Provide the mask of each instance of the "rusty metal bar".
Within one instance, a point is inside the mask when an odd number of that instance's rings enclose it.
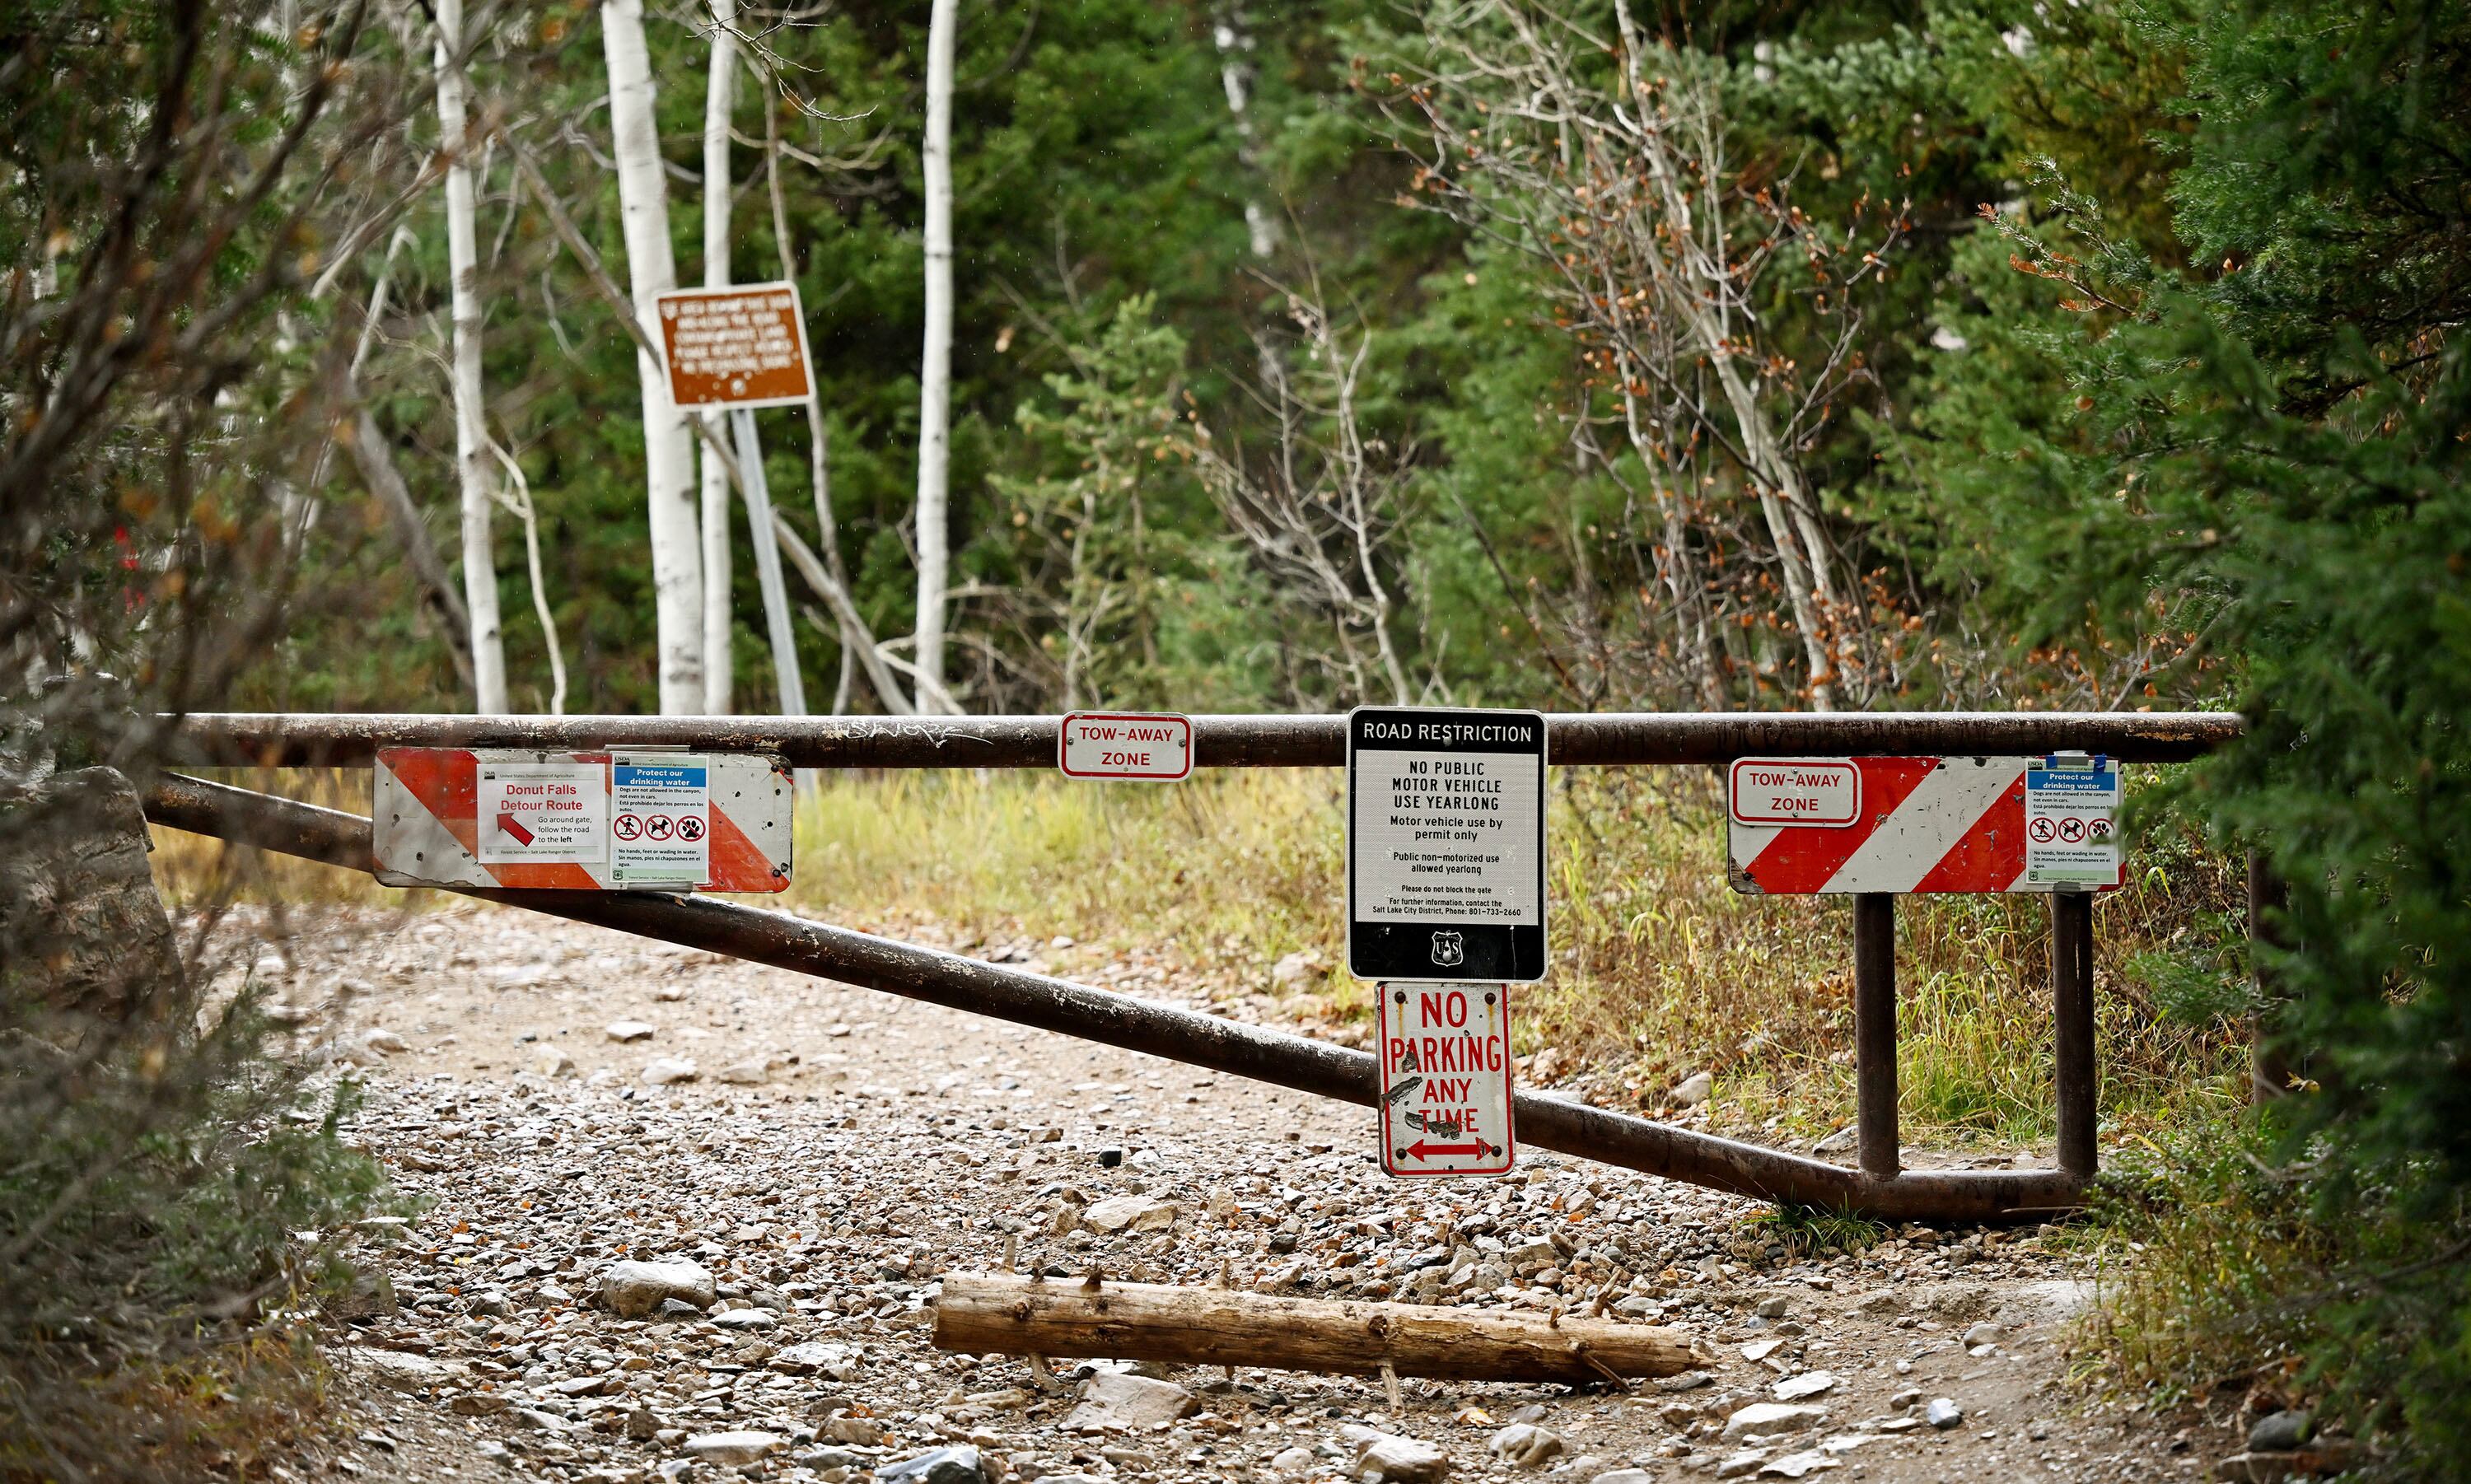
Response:
[[[2084,892],[2059,892],[2051,897],[2058,1150],[2059,1169],[2081,1179],[2091,1180],[2098,1168],[2097,1135],[2098,1104],[2093,978],[2092,895]]]
[[[1377,1097],[1377,1066],[1371,1054],[720,900],[632,892],[471,891],[469,895],[1200,1066],[1371,1108]],[[1742,1194],[1894,1220],[1990,1221],[2040,1218],[2079,1204],[2083,1182],[2061,1171],[1931,1171],[1877,1180],[1845,1167],[1528,1092],[1517,1095],[1516,1122],[1527,1142],[1588,1159]],[[159,824],[240,841],[356,870],[371,869],[367,818],[174,774],[150,790],[146,813]]]
[[[1858,1159],[1864,1175],[1884,1179],[1895,1177],[1900,1170],[1896,1031],[1895,897],[1886,893],[1857,893],[1853,906],[1854,996]]]
[[[869,718],[461,716],[397,714],[199,714],[180,720],[179,733],[193,766],[341,766],[365,764],[382,745],[481,746],[571,750],[673,745],[776,753],[796,767],[912,768],[1049,768],[1055,766],[1060,717]],[[1633,713],[1549,715],[1549,761],[1560,766],[1716,764],[1757,755],[2028,755],[2059,750],[2092,751],[2135,764],[2192,760],[2237,738],[2244,724],[2236,714],[1830,713]],[[1206,715],[1195,717],[1195,763],[1203,766],[1339,766],[1345,762],[1343,716]]]

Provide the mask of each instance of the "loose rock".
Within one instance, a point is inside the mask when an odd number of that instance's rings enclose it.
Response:
[[[698,1311],[709,1308],[716,1301],[716,1282],[712,1273],[693,1261],[621,1261],[601,1275],[600,1290],[603,1303],[620,1317],[634,1318],[647,1314],[668,1300],[689,1305]]]
[[[1827,1408],[1777,1402],[1760,1402],[1745,1406],[1731,1413],[1723,1427],[1723,1435],[1730,1438],[1749,1433],[1772,1433],[1801,1430],[1816,1425],[1828,1415]]]
[[[695,1063],[690,1060],[671,1058],[654,1058],[647,1064],[643,1073],[643,1081],[648,1085],[663,1086],[695,1081],[700,1075]]]
[[[1449,1467],[1446,1453],[1431,1445],[1400,1435],[1377,1432],[1359,1439],[1352,1472],[1361,1484],[1436,1484],[1446,1477]]]
[[[881,1484],[987,1484],[988,1476],[978,1450],[974,1447],[964,1445],[942,1448],[899,1462],[877,1467],[874,1475]]]
[[[1940,1430],[1949,1430],[1963,1424],[1964,1410],[1950,1399],[1939,1398],[1929,1402],[1925,1408],[1924,1419],[1930,1426]]]
[[[1198,1409],[1197,1400],[1180,1385],[1131,1375],[1103,1372],[1088,1378],[1079,1403],[1060,1424],[1066,1431],[1144,1430],[1156,1424],[1177,1421]]]
[[[689,1438],[682,1447],[688,1454],[702,1461],[731,1466],[749,1464],[785,1449],[786,1441],[778,1435],[768,1432],[748,1430],[707,1434]]]
[[[1488,1445],[1489,1451],[1516,1467],[1535,1469],[1541,1468],[1565,1450],[1564,1440],[1555,1432],[1528,1424],[1515,1424],[1502,1429],[1494,1435]]]
[[[605,1026],[606,1039],[616,1043],[628,1044],[650,1039],[656,1032],[656,1027],[650,1024],[638,1021],[620,1021]]]

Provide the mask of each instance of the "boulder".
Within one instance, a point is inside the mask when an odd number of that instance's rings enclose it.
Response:
[[[1080,1402],[1060,1424],[1064,1431],[1147,1430],[1152,1425],[1176,1421],[1199,1409],[1197,1402],[1186,1389],[1174,1383],[1123,1374],[1102,1372],[1086,1381]]]

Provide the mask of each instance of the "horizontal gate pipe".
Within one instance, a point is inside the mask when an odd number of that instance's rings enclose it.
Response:
[[[714,898],[621,891],[465,890],[462,894],[1110,1045],[1370,1108],[1377,1100],[1377,1059],[1370,1053]],[[1745,1195],[1891,1220],[1985,1222],[2043,1217],[2080,1204],[2084,1183],[2060,1171],[1929,1171],[1876,1180],[1839,1166],[1523,1091],[1514,1103],[1518,1136],[1527,1142],[1583,1158]],[[159,824],[367,872],[374,866],[368,818],[215,783],[171,774],[150,789],[145,812]]]
[[[492,747],[567,751],[669,746],[777,754],[795,767],[896,768],[1050,768],[1056,766],[1060,717],[828,718],[221,713],[182,718],[177,732],[192,766],[359,766],[386,746]],[[2233,713],[1558,713],[1547,716],[1548,761],[1557,766],[1711,765],[1748,756],[2013,756],[2075,750],[2145,764],[2189,761],[2238,738],[2244,722]],[[1215,767],[1337,766],[1345,762],[1343,715],[1203,715],[1193,717],[1195,766]]]

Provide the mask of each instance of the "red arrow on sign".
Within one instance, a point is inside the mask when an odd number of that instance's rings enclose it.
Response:
[[[1488,1146],[1480,1141],[1465,1144],[1428,1144],[1421,1139],[1403,1151],[1407,1156],[1420,1160],[1436,1156],[1458,1155],[1482,1155]]]
[[[513,813],[501,812],[497,817],[497,823],[501,831],[516,839],[520,843],[528,846],[535,841],[535,836]]]

